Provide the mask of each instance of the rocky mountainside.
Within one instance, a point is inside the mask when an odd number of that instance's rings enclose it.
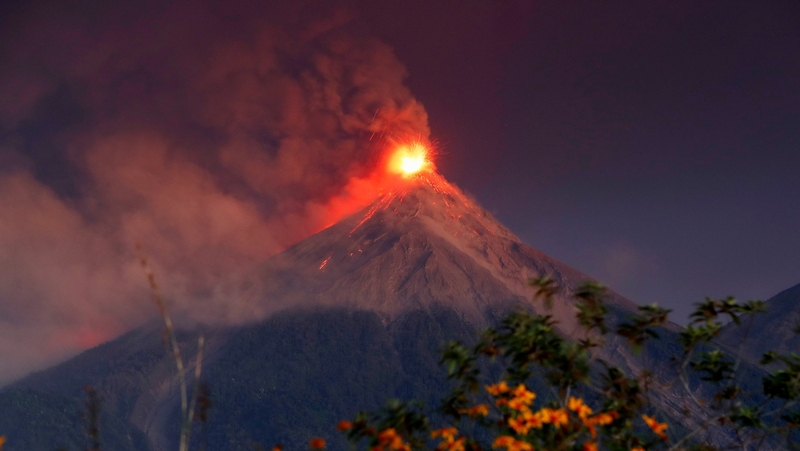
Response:
[[[720,336],[719,340],[752,362],[758,362],[764,353],[773,350],[783,353],[800,353],[800,333],[795,332],[800,326],[800,284],[781,292],[767,301],[767,313],[753,316],[751,324],[745,323],[741,330],[729,325],[724,328]],[[746,336],[742,331],[746,331]]]

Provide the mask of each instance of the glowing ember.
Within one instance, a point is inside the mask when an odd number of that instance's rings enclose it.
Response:
[[[319,267],[320,270],[322,270],[327,264],[331,258],[333,256],[328,256],[322,263]]]
[[[389,160],[388,169],[392,172],[400,174],[406,177],[412,176],[422,171],[430,168],[432,164],[429,159],[429,152],[427,147],[420,143],[402,146],[396,150]]]

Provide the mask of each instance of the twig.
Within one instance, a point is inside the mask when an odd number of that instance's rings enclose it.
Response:
[[[189,404],[187,389],[186,371],[173,325],[154,274],[149,265],[140,245],[136,245],[140,255],[140,263],[146,275],[155,300],[165,324],[167,333],[172,347],[173,355],[177,368],[180,388],[182,421],[179,451],[188,451],[191,429],[199,387],[199,383],[202,365],[202,357],[204,341],[204,337],[200,336],[198,340],[198,348],[195,369],[195,376],[191,406]]]

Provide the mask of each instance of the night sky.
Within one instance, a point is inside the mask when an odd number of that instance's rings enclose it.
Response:
[[[5,1],[0,6],[0,294],[0,382],[98,343],[144,321],[153,312],[132,245],[142,243],[180,313],[220,302],[214,284],[231,272],[240,272],[366,203],[375,192],[370,175],[382,146],[407,135],[433,141],[439,172],[474,197],[523,241],[594,277],[638,303],[657,302],[675,310],[673,319],[682,323],[691,304],[706,297],[767,298],[800,281],[800,6],[797,2],[675,1],[584,2],[464,1],[208,2]]]
[[[442,144],[441,170],[448,178],[476,196],[485,207],[526,242],[595,277],[639,303],[657,302],[675,309],[675,319],[681,322],[691,304],[707,297],[767,298],[800,281],[800,5],[795,2],[667,2],[521,2],[498,8],[487,3],[438,2],[430,9],[422,1],[407,9],[399,4],[369,10],[370,30],[392,46],[411,73],[408,84],[429,113],[432,135]]]

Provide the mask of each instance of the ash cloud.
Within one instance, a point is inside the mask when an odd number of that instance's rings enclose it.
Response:
[[[309,14],[303,4],[200,2],[86,2],[31,3],[12,13],[1,23],[0,78],[5,94],[0,100],[0,383],[94,345],[146,320],[155,311],[134,251],[137,242],[143,245],[174,310],[201,322],[217,318],[239,322],[244,300],[221,288],[230,276],[245,273],[269,256],[365,205],[376,193],[370,177],[386,139],[409,137],[426,139],[429,133],[426,112],[404,85],[406,71],[388,46],[371,39],[354,36],[347,26],[353,16],[346,9]]]

